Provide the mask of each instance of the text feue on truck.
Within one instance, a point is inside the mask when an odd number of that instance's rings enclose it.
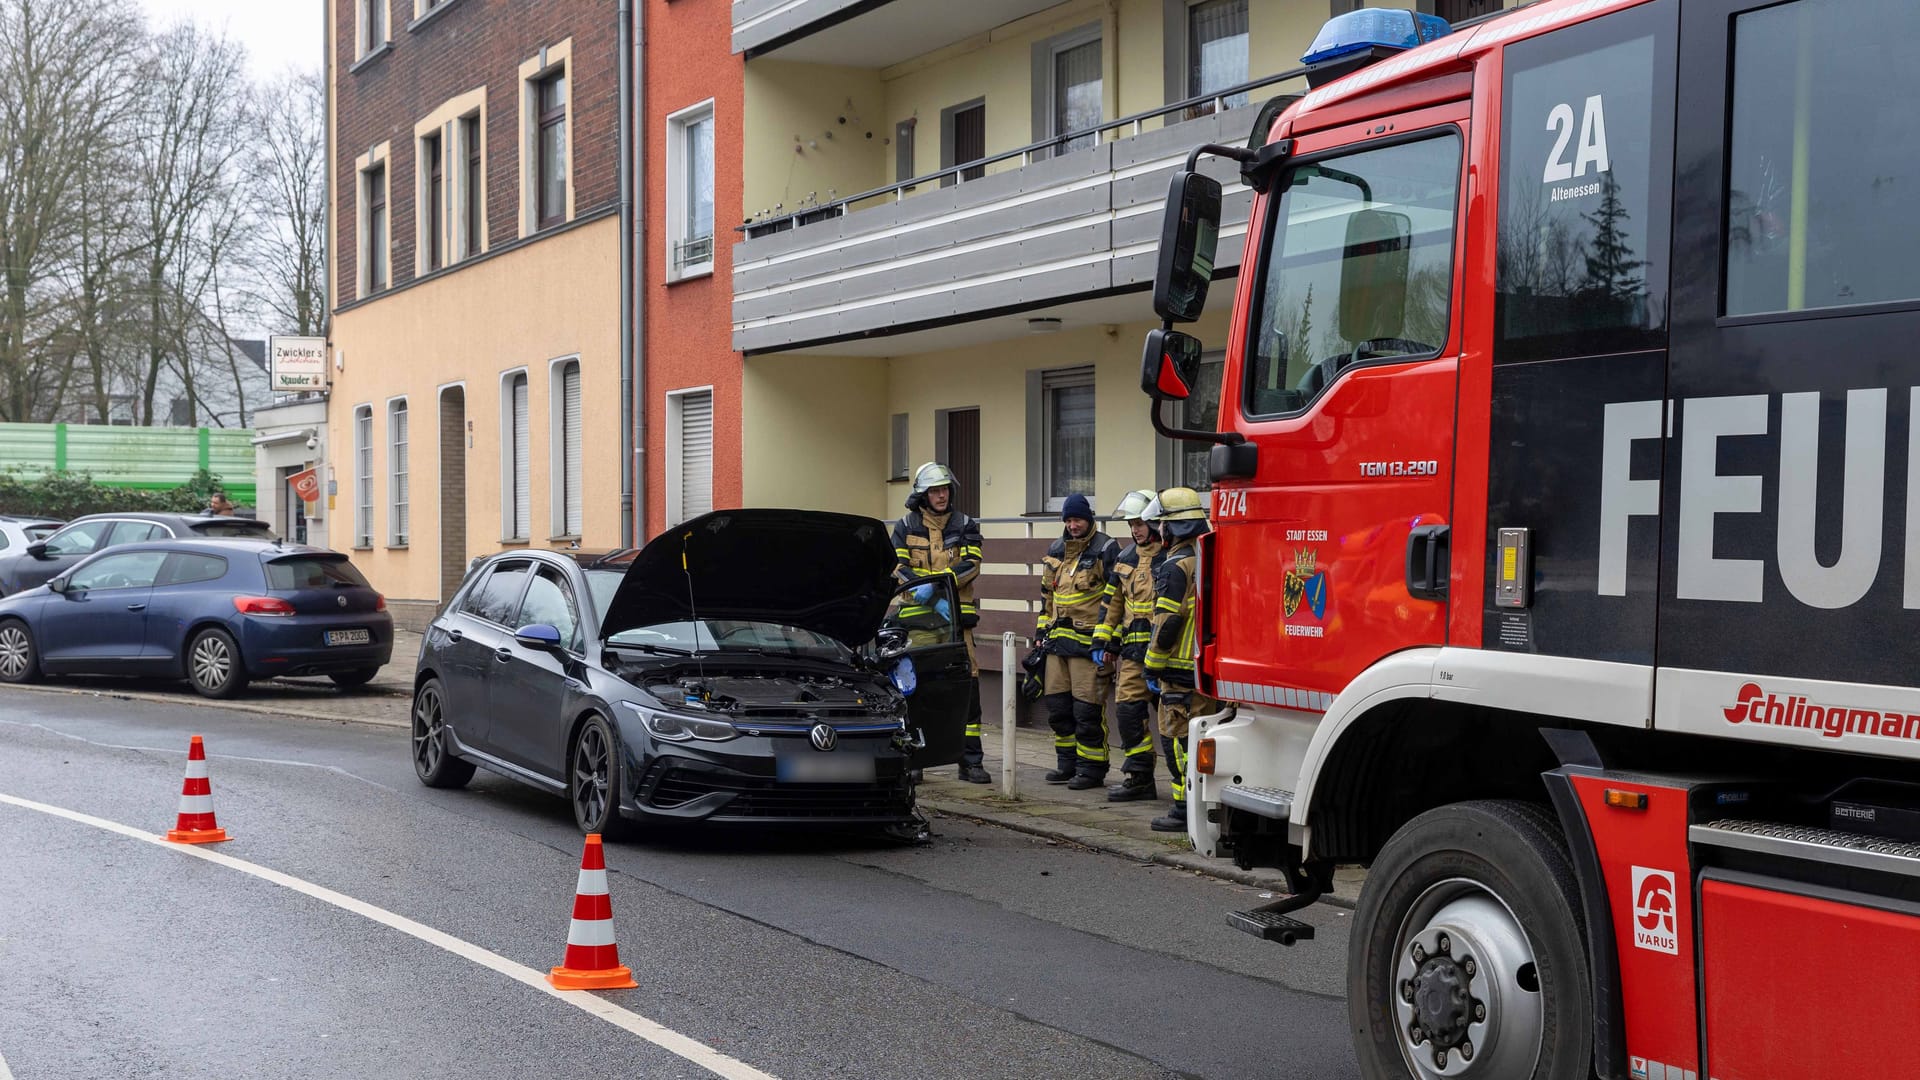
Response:
[[[1305,84],[1261,110],[1248,145],[1197,147],[1171,187],[1142,382],[1163,435],[1209,442],[1213,530],[1200,548],[1200,689],[1224,705],[1192,725],[1189,830],[1200,853],[1285,871],[1293,894],[1229,921],[1288,945],[1313,931],[1288,915],[1327,893],[1336,863],[1370,867],[1350,931],[1349,996],[1354,1042],[1365,1076],[1731,1080],[1920,1077],[1913,1022],[1920,995],[1920,254],[1920,5],[1908,0],[1547,0],[1456,26],[1403,11],[1361,10],[1328,23],[1299,74]],[[1225,206],[1249,222],[1223,354],[1173,327],[1201,314]],[[1211,415],[1213,430],[1178,429],[1163,414]]]

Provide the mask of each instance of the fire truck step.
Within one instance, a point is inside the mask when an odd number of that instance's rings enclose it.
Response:
[[[1221,791],[1220,800],[1226,806],[1277,821],[1289,821],[1294,800],[1294,792],[1274,788],[1230,786]]]
[[[1258,909],[1233,913],[1228,914],[1228,924],[1234,928],[1263,939],[1290,946],[1299,941],[1312,939],[1315,935],[1315,928],[1311,925],[1282,914]]]
[[[1731,819],[1690,826],[1689,839],[1694,843],[1916,877],[1920,877],[1920,844],[1855,833],[1841,832],[1819,827],[1770,822]]]

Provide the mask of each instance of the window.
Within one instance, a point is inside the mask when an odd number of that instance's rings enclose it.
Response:
[[[1502,0],[1435,0],[1433,12],[1450,23],[1456,23],[1469,19],[1492,14],[1502,9]]]
[[[986,154],[985,101],[981,98],[944,109],[942,113],[942,152],[941,169],[946,169],[984,158]],[[985,175],[985,165],[960,169],[958,181],[973,181]],[[940,186],[951,186],[957,181],[954,175],[941,177]]]
[[[1663,347],[1666,316],[1665,282],[1674,116],[1672,59],[1659,56],[1666,18],[1661,12],[1639,8],[1507,46],[1496,264],[1495,361],[1505,362],[1604,354]]]
[[[171,533],[163,527],[155,524],[144,522],[121,521],[116,524],[109,540],[104,546],[108,547],[141,542],[156,539],[171,539]]]
[[[1734,26],[1725,264],[1727,316],[1920,299],[1920,269],[1904,241],[1920,231],[1920,209],[1910,192],[1920,173],[1913,148],[1920,143],[1920,119],[1910,105],[1920,88],[1920,72],[1910,60],[1911,44],[1920,38],[1920,8],[1905,0],[1803,0],[1738,15]]]
[[[388,0],[359,0],[358,17],[360,32],[357,51],[358,57],[363,57],[388,43]]]
[[[156,582],[158,586],[184,585],[216,580],[226,575],[228,563],[223,557],[177,552],[170,555],[164,568]]]
[[[410,526],[409,513],[409,413],[407,401],[403,398],[394,400],[389,406],[390,528],[389,544],[396,546],[406,546],[409,541]]]
[[[557,481],[552,484],[552,532],[555,536],[578,537],[583,533],[582,402],[580,363],[576,360],[568,360],[552,366],[550,437],[550,474]]]
[[[386,169],[383,162],[361,172],[361,192],[364,220],[365,251],[363,256],[362,287],[368,293],[384,290],[389,285],[389,238]]]
[[[176,427],[188,427],[193,426],[194,416],[194,404],[191,399],[181,396],[176,396],[171,399],[169,407],[169,425]]]
[[[1041,448],[1039,471],[1040,510],[1059,510],[1068,495],[1076,493],[1092,496],[1095,490],[1095,375],[1092,366],[1038,373],[1038,401]]]
[[[1259,307],[1249,333],[1245,401],[1249,415],[1270,416],[1302,411],[1350,365],[1363,361],[1435,354],[1446,342],[1461,140],[1451,129],[1444,136],[1368,149],[1296,166],[1282,178],[1266,232],[1272,239],[1260,270]]]
[[[538,227],[544,228],[563,222],[567,216],[567,77],[564,69],[535,81],[535,94],[537,129],[537,170],[535,178]]]
[[[345,557],[320,555],[276,559],[266,565],[268,588],[277,590],[328,589],[347,586],[368,587],[370,582]]]
[[[425,238],[426,268],[429,272],[440,269],[446,263],[446,180],[441,136],[436,133],[421,140],[421,157],[425,178],[422,206],[422,229]]]
[[[892,414],[890,421],[890,429],[889,480],[905,480],[909,478],[909,413]]]
[[[69,579],[68,592],[80,592],[104,589],[151,588],[169,554],[163,551],[140,551],[102,557],[76,570]]]
[[[1246,82],[1248,78],[1249,48],[1248,0],[1204,0],[1187,7],[1187,97],[1198,97]],[[1226,108],[1237,108],[1248,104],[1248,94],[1240,93],[1226,98],[1223,103]],[[1196,110],[1199,115],[1211,112],[1213,107],[1209,103]]]
[[[669,526],[711,512],[713,506],[712,489],[712,445],[713,411],[711,389],[671,392],[667,398],[668,427],[666,472],[668,493],[667,514]]]
[[[713,265],[714,220],[714,105],[709,101],[669,116],[667,141],[669,279],[679,279],[710,273]]]
[[[547,624],[559,630],[562,645],[577,652],[581,649],[580,621],[575,600],[559,571],[543,565],[529,582],[515,625]]]
[[[486,580],[471,591],[462,607],[463,612],[504,627],[516,616],[521,596],[533,567],[529,561],[517,560],[498,565],[490,573]]]
[[[482,142],[480,117],[476,114],[462,118],[459,123],[461,153],[463,157],[463,181],[461,190],[463,257],[470,257],[484,251],[485,190],[482,163]]]
[[[355,496],[354,547],[372,547],[371,529],[373,502],[372,440],[373,426],[371,406],[364,405],[356,408],[354,414]]]
[[[46,540],[48,553],[57,556],[67,556],[92,553],[105,538],[114,523],[110,521],[91,521],[75,524],[61,530]]]
[[[902,182],[914,178],[916,166],[914,136],[917,125],[916,119],[911,119],[896,124],[894,139],[895,143],[895,162],[896,182]]]
[[[1048,92],[1048,135],[1057,137],[1095,127],[1103,119],[1103,43],[1097,27],[1063,36],[1045,44],[1049,51],[1045,86]],[[1068,152],[1097,145],[1097,136],[1090,133],[1055,143],[1054,152]]]
[[[503,539],[524,540],[530,536],[530,448],[528,381],[526,373],[521,371],[505,376],[502,384],[503,454]]]

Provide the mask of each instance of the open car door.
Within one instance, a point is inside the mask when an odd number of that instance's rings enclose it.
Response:
[[[908,648],[904,655],[912,664],[916,684],[908,699],[908,727],[917,730],[919,747],[912,755],[911,768],[923,769],[956,763],[961,759],[970,695],[977,693],[968,644],[958,623],[959,605],[953,579],[941,575],[903,586],[893,595],[883,627],[883,637],[905,633]]]

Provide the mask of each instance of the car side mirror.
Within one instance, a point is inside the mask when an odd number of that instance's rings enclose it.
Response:
[[[1156,401],[1179,401],[1189,398],[1200,370],[1203,349],[1202,342],[1190,335],[1170,329],[1156,329],[1148,332],[1142,359],[1141,389]]]
[[[65,594],[68,589],[68,580],[64,577],[57,577],[47,581],[47,588],[52,592],[58,594]]]
[[[1222,184],[1200,172],[1182,170],[1173,175],[1165,210],[1154,289],[1154,310],[1166,322],[1194,322],[1202,315],[1214,269],[1222,202]]]
[[[515,630],[514,637],[516,642],[526,648],[550,652],[560,651],[562,644],[561,634],[557,628],[548,624],[530,624]]]
[[[897,628],[885,628],[876,636],[875,647],[876,654],[881,661],[894,661],[907,653],[910,646],[910,638],[905,630]]]
[[[49,558],[47,543],[43,541],[30,543],[25,550],[29,556],[37,560],[45,560]]]

